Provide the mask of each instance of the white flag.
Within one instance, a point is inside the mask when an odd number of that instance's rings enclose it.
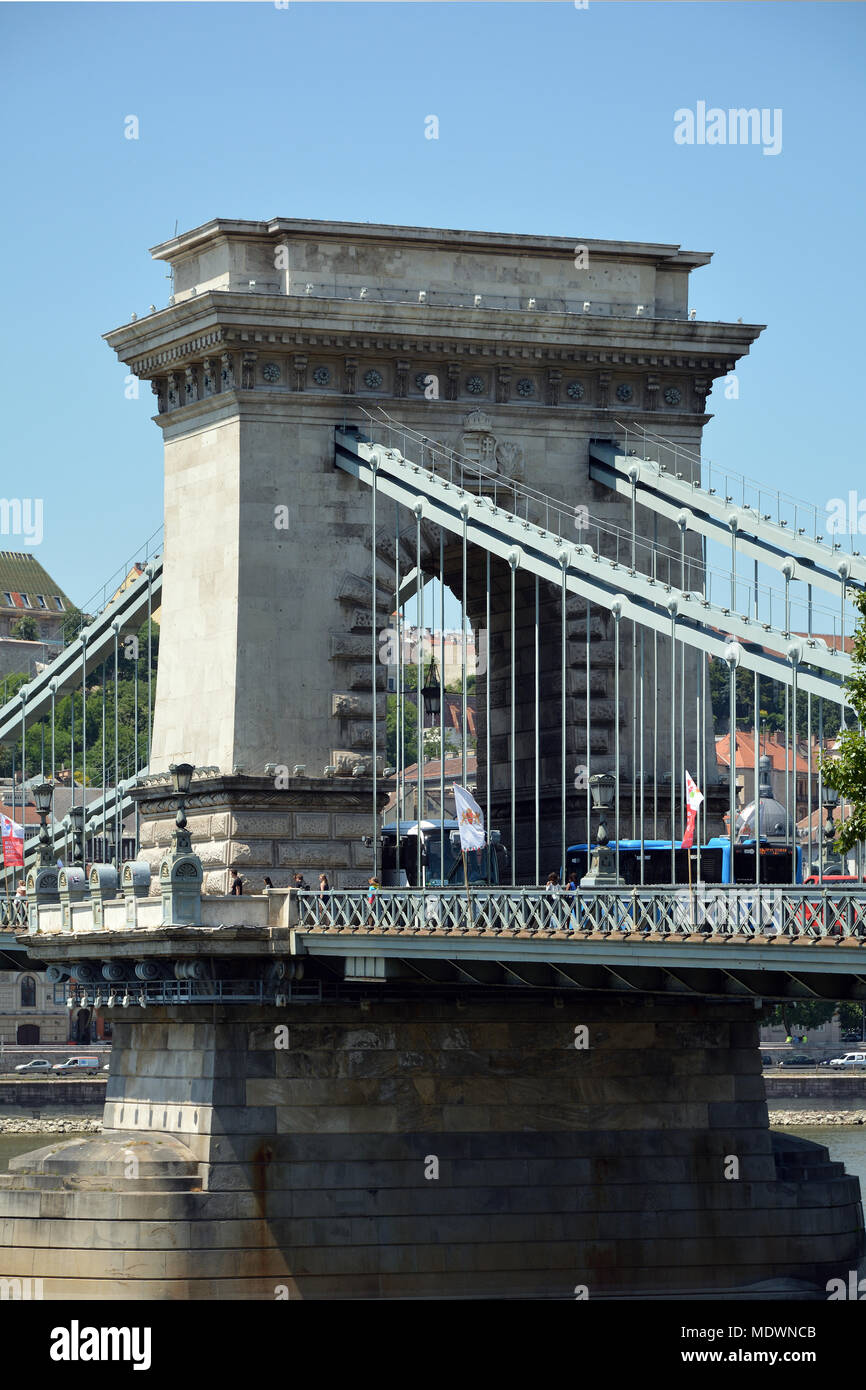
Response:
[[[704,798],[703,794],[687,770],[685,773],[686,795],[687,803],[689,809],[694,811],[698,810]]]
[[[462,851],[484,848],[485,843],[484,819],[481,809],[468,791],[464,788],[455,784],[454,789],[456,813],[458,824]]]

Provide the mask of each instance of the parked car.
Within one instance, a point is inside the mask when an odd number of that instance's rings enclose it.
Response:
[[[796,1054],[783,1058],[779,1063],[779,1067],[812,1067],[816,1065],[815,1060],[811,1057],[801,1054]]]
[[[53,1065],[52,1070],[62,1075],[70,1075],[85,1074],[96,1075],[99,1070],[99,1063],[96,1057],[70,1057],[64,1062]]]
[[[42,1058],[37,1058],[22,1064],[17,1065],[14,1069],[16,1073],[29,1072],[47,1072],[51,1071],[52,1067],[50,1060]]]
[[[830,1065],[834,1067],[847,1068],[866,1066],[866,1052],[850,1052],[839,1058],[831,1059]]]

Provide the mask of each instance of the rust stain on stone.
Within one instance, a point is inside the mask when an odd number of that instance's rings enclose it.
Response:
[[[252,1158],[252,1190],[254,1194],[260,1218],[265,1219],[267,1215],[267,1182],[268,1174],[267,1167],[273,1160],[273,1150],[269,1143],[265,1143],[256,1150]]]

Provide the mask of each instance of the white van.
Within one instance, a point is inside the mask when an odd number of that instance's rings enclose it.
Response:
[[[95,1057],[79,1057],[69,1057],[65,1062],[54,1064],[52,1071],[62,1075],[90,1074],[95,1076],[99,1071],[99,1060]]]
[[[866,1052],[848,1052],[842,1058],[831,1059],[829,1065],[832,1067],[855,1067],[866,1066]]]

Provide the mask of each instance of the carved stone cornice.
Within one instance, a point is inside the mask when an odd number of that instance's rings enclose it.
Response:
[[[479,322],[479,311],[423,307],[421,323],[418,305],[394,302],[351,301],[210,291],[105,336],[133,373],[145,378],[226,345],[279,350],[331,349],[340,356],[368,351],[404,359],[474,357],[492,360],[536,360],[548,363],[598,360],[652,366],[707,371],[715,375],[731,371],[762,329],[757,325],[693,322],[685,320],[490,310],[489,322]],[[383,317],[387,315],[388,327],[383,331]]]
[[[320,336],[322,335],[285,335],[285,343],[264,342],[272,353],[290,354],[293,359],[307,356],[299,348],[314,350],[317,358],[343,357],[348,371],[350,361],[356,367],[364,353],[379,362],[384,355],[393,361],[398,385],[402,376],[429,363],[447,367],[440,375],[458,377],[475,360],[495,366],[497,399],[504,402],[509,396],[510,375],[514,367],[538,362],[552,369],[591,365],[641,369],[652,368],[664,371],[701,371],[713,377],[726,375],[735,369],[736,359],[732,356],[655,352],[640,348],[611,350],[592,344],[577,346],[551,345],[533,348],[531,354],[518,346],[455,340],[436,342],[427,337],[400,341],[396,346],[381,337],[360,339],[354,334]],[[223,347],[253,353],[243,344],[260,336],[227,329],[220,340]],[[148,379],[158,375],[165,362],[150,358],[134,360],[130,365],[133,374]],[[169,357],[178,367],[197,364],[209,357],[205,351],[188,350],[186,344]]]

